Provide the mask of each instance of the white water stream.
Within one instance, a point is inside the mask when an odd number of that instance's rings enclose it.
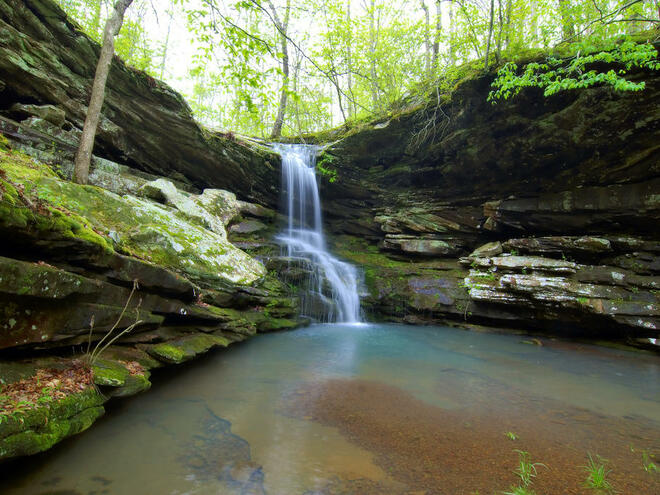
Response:
[[[287,227],[278,238],[286,247],[288,256],[295,260],[306,262],[311,273],[309,283],[310,292],[308,300],[319,302],[325,307],[324,315],[310,307],[320,304],[303,304],[304,310],[317,319],[328,322],[356,323],[360,321],[360,305],[358,292],[357,273],[355,267],[334,257],[326,248],[322,227],[320,195],[316,178],[315,162],[318,147],[307,145],[279,144],[274,148],[282,155],[282,190],[283,206],[287,219]]]

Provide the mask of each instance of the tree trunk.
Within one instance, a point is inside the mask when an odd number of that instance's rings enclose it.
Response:
[[[511,39],[511,22],[512,8],[513,0],[507,0],[506,15],[506,27],[505,48],[509,50]]]
[[[491,44],[491,40],[493,32],[494,20],[494,0],[491,0],[490,5],[490,19],[488,35],[487,42],[487,46],[484,61],[484,70],[487,71],[489,66],[489,56]]]
[[[280,138],[288,100],[289,68],[289,62],[287,32],[290,15],[290,9],[291,1],[287,0],[284,21],[282,22],[279,18],[276,10],[273,4],[269,2],[277,27],[280,33],[281,50],[283,55],[282,62],[283,82],[277,116],[271,134],[270,138]]]
[[[424,0],[420,0],[420,4],[424,14],[425,21],[424,26],[425,62],[425,71],[428,77],[430,77],[431,71],[431,51],[430,28],[430,18],[429,9]]]
[[[174,1],[172,1],[170,7],[168,14],[169,19],[168,20],[167,30],[163,48],[163,52],[160,69],[160,74],[159,79],[162,81],[165,73],[167,58],[167,54],[168,50],[172,24],[174,15]]]
[[[76,183],[87,184],[89,171],[95,136],[103,103],[106,83],[114,52],[114,38],[119,32],[123,23],[125,11],[131,4],[133,0],[118,0],[111,15],[105,25],[102,49],[97,66],[90,99],[79,147],[76,154],[73,179]]]
[[[432,63],[432,67],[434,71],[437,70],[438,64],[439,52],[440,38],[442,30],[442,10],[441,6],[442,0],[435,0],[436,12],[436,19],[435,32],[433,44]]]
[[[504,27],[504,22],[502,4],[502,0],[498,0],[498,31],[495,58],[496,56],[496,63],[500,64],[499,63],[501,58],[502,38],[503,31]]]
[[[351,13],[351,0],[347,0],[346,5],[346,22],[348,38],[347,41],[347,92],[349,96],[347,104],[347,107],[349,118],[353,116],[356,112],[352,87],[352,36]]]
[[[449,34],[450,38],[449,43],[449,56],[450,64],[454,66],[455,60],[455,53],[456,49],[455,44],[455,37],[454,8],[454,4],[453,0],[449,0]]]
[[[375,25],[375,21],[376,9],[375,0],[371,0],[369,12],[369,40],[370,68],[371,86],[372,108],[374,112],[378,109],[378,88],[376,78],[376,54],[375,56],[376,49],[377,37]]]

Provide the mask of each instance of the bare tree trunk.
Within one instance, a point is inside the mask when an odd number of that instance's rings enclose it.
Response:
[[[283,82],[278,111],[276,118],[270,138],[280,138],[288,99],[289,69],[289,62],[287,34],[290,12],[291,0],[287,0],[284,20],[281,21],[273,4],[269,1],[269,5],[272,11],[276,26],[280,33],[281,49],[283,54],[282,61]]]
[[[498,0],[498,30],[496,52],[496,62],[499,64],[501,58],[502,38],[503,31],[504,25],[503,13],[502,4],[502,0]]]
[[[532,38],[532,46],[536,46],[537,41],[539,37],[538,34],[538,16],[537,5],[535,0],[530,0],[530,11],[531,16],[530,23],[530,31]]]
[[[487,46],[484,61],[484,70],[487,71],[489,66],[489,56],[491,45],[491,40],[493,32],[494,20],[494,0],[491,0],[490,5],[490,19],[488,35],[487,42]]]
[[[125,11],[131,4],[133,0],[118,0],[110,17],[105,24],[103,43],[94,79],[90,100],[78,150],[75,157],[73,180],[81,184],[87,184],[92,153],[94,144],[94,140],[99,121],[104,98],[106,83],[114,52],[114,38],[119,32],[123,23]]]
[[[436,70],[438,66],[439,52],[440,38],[442,30],[442,10],[441,6],[442,0],[435,0],[436,12],[436,16],[435,33],[433,43],[432,64],[431,64],[434,71]]]
[[[351,14],[351,0],[347,0],[346,5],[346,24],[348,33],[347,46],[347,92],[349,96],[347,104],[347,107],[349,118],[353,116],[356,112],[352,87],[352,37]]]
[[[455,43],[455,38],[454,33],[455,29],[454,18],[454,4],[453,0],[449,0],[449,32],[450,36],[449,45],[449,58],[451,66],[455,63],[455,50],[456,52]]]
[[[513,0],[507,0],[506,15],[506,28],[505,47],[507,50],[510,46],[511,36],[511,22],[512,8]]]
[[[375,14],[376,16],[375,0],[371,0],[369,12],[369,38],[370,45],[369,49],[370,53],[370,70],[371,82],[372,110],[376,111],[378,107],[378,89],[376,79],[376,61],[375,57],[376,47],[376,43]]]
[[[420,0],[421,7],[424,12],[425,22],[424,26],[425,62],[425,71],[428,77],[430,77],[431,69],[431,52],[430,29],[430,16],[429,9],[424,0]]]
[[[295,62],[294,74],[293,85],[294,92],[298,92],[299,79],[299,75],[302,59],[297,49],[294,53],[296,53]],[[299,104],[298,99],[294,99],[295,107],[295,114],[297,129],[297,134],[302,135],[301,113]]]
[[[169,18],[168,21],[166,36],[163,49],[163,53],[161,62],[159,79],[162,80],[164,76],[166,65],[169,42],[174,14],[174,2],[175,1],[171,0],[170,9],[168,13]]]

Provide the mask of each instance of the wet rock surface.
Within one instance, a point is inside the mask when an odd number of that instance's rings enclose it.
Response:
[[[165,178],[149,182],[136,175],[131,180],[146,197],[117,193],[95,186],[80,186],[60,178],[52,168],[18,151],[4,149],[0,151],[0,230],[3,239],[0,255],[0,359],[15,366],[0,368],[2,384],[20,380],[49,365],[31,357],[37,354],[65,355],[88,360],[94,383],[103,394],[92,393],[93,404],[74,393],[45,406],[33,402],[12,412],[21,427],[8,433],[5,424],[14,424],[13,417],[0,423],[0,460],[39,452],[89,427],[104,411],[103,403],[110,398],[134,395],[151,388],[149,369],[186,362],[215,348],[223,348],[262,332],[294,328],[306,322],[298,318],[298,298],[257,260],[228,241],[225,224],[255,221],[251,215],[258,214],[266,231],[272,231],[275,218],[267,209],[236,200],[234,194],[218,190],[205,190],[202,195],[180,190]],[[37,417],[43,424],[31,423],[22,416]]]
[[[485,101],[492,75],[478,75],[460,82],[450,95],[428,104],[404,109],[399,114],[355,128],[338,131],[320,159],[337,173],[337,181],[325,183],[327,229],[334,233],[336,250],[365,269],[365,306],[372,318],[417,323],[483,324],[573,335],[587,334],[592,338],[619,338],[646,345],[649,337],[660,337],[658,277],[660,206],[657,193],[660,183],[660,77],[651,71],[633,75],[647,82],[645,91],[634,94],[617,93],[605,88],[595,88],[544,98],[533,88],[509,101],[492,105]],[[432,136],[421,132],[430,123],[437,129]],[[444,115],[442,122],[429,122],[431,115]]]

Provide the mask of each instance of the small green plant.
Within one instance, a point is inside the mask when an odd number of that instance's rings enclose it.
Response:
[[[474,277],[492,281],[495,281],[497,278],[494,272],[480,272],[475,274],[474,273]]]
[[[595,460],[590,452],[588,454],[588,464],[582,467],[587,473],[587,477],[584,483],[585,486],[599,493],[614,493],[615,491],[612,485],[606,478],[611,471],[606,469],[607,460],[597,455]]]
[[[136,313],[135,322],[110,339],[110,337],[122,320],[128,308],[134,294],[139,287],[137,280],[134,280],[132,289],[130,293],[123,309],[113,326],[91,350],[91,343],[94,326],[94,317],[92,316],[88,338],[87,350],[83,359],[92,368],[100,356],[106,349],[122,336],[130,332],[142,322],[139,318],[139,310],[141,303],[141,299],[135,309]]]
[[[654,455],[645,450],[642,450],[642,461],[644,470],[649,473],[660,473],[660,467],[651,460],[654,456]]]
[[[513,441],[517,440],[519,438],[518,435],[511,431],[507,431],[505,434],[505,436],[509,439]]]
[[[540,466],[547,468],[546,464],[540,463],[535,463],[531,462],[531,457],[529,452],[516,449],[515,452],[517,452],[519,457],[518,462],[518,467],[514,472],[520,479],[523,486],[527,487],[532,484],[533,480],[537,475],[537,467]]]
[[[527,487],[522,486],[518,486],[516,487],[512,486],[508,492],[503,492],[502,491],[503,495],[536,495],[536,493],[532,490]]]

